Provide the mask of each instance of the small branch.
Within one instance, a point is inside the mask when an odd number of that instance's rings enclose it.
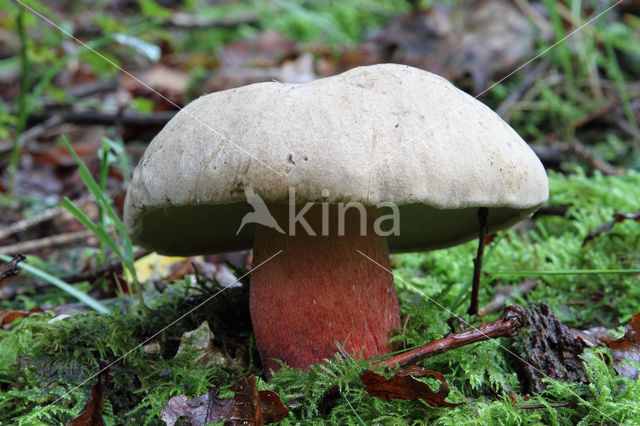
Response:
[[[233,28],[242,25],[256,24],[259,19],[259,15],[254,12],[249,12],[244,14],[225,18],[213,19],[202,16],[178,12],[173,14],[170,19],[167,20],[162,23],[165,26],[181,29],[193,29],[216,28]]]
[[[567,143],[567,147],[566,150],[589,162],[593,167],[601,172],[605,175],[619,175],[625,171],[597,157],[590,148],[583,144],[575,138],[571,138]]]
[[[174,117],[177,111],[162,111],[149,114],[144,114],[130,110],[125,111],[119,114],[119,111],[77,110],[72,110],[68,111],[46,111],[29,115],[29,124],[32,125],[40,123],[46,120],[51,116],[56,114],[60,114],[60,123],[86,124],[97,125],[112,125],[118,122],[126,126],[138,126],[151,127],[155,128],[164,126],[170,119]]]
[[[502,316],[495,321],[481,325],[475,328],[457,333],[450,334],[441,339],[435,340],[426,344],[421,347],[393,356],[385,360],[377,362],[376,364],[392,368],[396,366],[405,366],[447,351],[463,346],[474,343],[502,337],[513,337],[523,323],[523,319],[526,314],[525,310],[521,307],[517,305],[513,305],[506,308]]]
[[[599,225],[596,229],[588,234],[584,239],[582,243],[583,248],[589,241],[594,239],[604,233],[609,231],[613,228],[615,224],[620,223],[626,220],[632,220],[640,222],[640,210],[634,213],[627,213],[613,212],[613,220]]]
[[[0,241],[1,241],[14,234],[25,231],[44,222],[51,220],[63,213],[65,209],[58,207],[53,207],[26,219],[21,220],[1,229],[0,227]],[[74,201],[74,204],[78,204],[82,206],[91,200],[89,197],[83,197]]]
[[[522,83],[514,90],[508,96],[499,106],[496,110],[497,114],[508,122],[509,115],[512,109],[522,97],[535,83],[539,81],[540,76],[547,71],[549,65],[548,61],[543,60],[529,73],[525,77]]]
[[[77,242],[86,240],[94,235],[91,231],[85,230],[83,231],[55,235],[35,240],[31,240],[5,246],[0,248],[0,254],[10,255],[21,252],[31,252],[47,248],[51,248],[58,247]]]
[[[480,228],[479,231],[479,240],[477,254],[476,258],[473,261],[474,267],[472,287],[471,302],[468,312],[471,315],[477,315],[478,311],[478,297],[480,281],[482,266],[482,262],[486,236],[488,230],[487,227],[488,208],[482,207],[478,209],[478,216]]]
[[[523,409],[540,409],[547,408],[547,405],[541,404],[531,404],[527,405],[519,406],[516,408]],[[549,403],[548,406],[552,408],[557,408],[568,407],[570,403],[566,402],[561,402],[563,403]]]
[[[558,131],[555,131],[546,135],[541,142],[544,144],[549,144],[559,138],[559,134],[564,134],[572,132],[598,118],[602,117],[612,110],[620,106],[622,102],[620,98],[617,97],[591,111],[586,115],[570,123],[564,128]]]
[[[123,267],[121,259],[114,259],[114,260],[87,271],[80,272],[61,278],[68,283],[74,283],[86,281],[92,282],[103,275],[122,271]],[[134,254],[134,260],[137,260],[149,253],[148,251],[140,250]]]

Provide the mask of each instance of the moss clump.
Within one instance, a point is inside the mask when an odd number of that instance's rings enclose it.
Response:
[[[1,332],[0,351],[3,355],[0,361],[0,422],[14,421],[19,424],[38,422],[53,424],[64,423],[82,411],[92,384],[97,380],[94,376],[99,370],[98,361],[102,359],[112,362],[117,360],[109,370],[113,377],[109,385],[106,415],[118,423],[127,419],[135,423],[158,422],[157,414],[171,396],[179,394],[198,395],[206,392],[212,380],[230,384],[242,374],[231,364],[207,368],[192,361],[199,355],[191,352],[174,359],[179,341],[175,339],[185,331],[195,329],[204,320],[208,320],[215,337],[214,343],[226,348],[233,354],[236,348],[249,342],[250,330],[246,287],[224,290],[216,300],[183,317],[185,312],[205,301],[212,294],[180,295],[174,289],[185,288],[185,282],[180,282],[156,300],[149,309],[131,313],[109,315],[83,314],[51,322],[51,315],[37,314],[24,319],[13,329]],[[141,343],[158,333],[151,341],[160,343],[161,351],[157,354],[146,354]]]

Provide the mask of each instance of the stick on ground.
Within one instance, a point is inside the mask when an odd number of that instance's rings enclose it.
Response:
[[[403,366],[414,364],[418,361],[469,344],[492,339],[499,337],[513,337],[523,323],[523,318],[525,315],[525,310],[521,307],[517,305],[513,305],[506,308],[502,316],[495,321],[481,325],[475,328],[457,333],[452,333],[440,339],[432,341],[420,347],[391,357],[385,360],[376,363],[391,368],[397,366]]]

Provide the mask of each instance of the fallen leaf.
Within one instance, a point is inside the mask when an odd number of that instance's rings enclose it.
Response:
[[[194,351],[200,353],[194,362],[204,365],[205,367],[227,363],[229,360],[222,351],[213,345],[213,341],[214,335],[210,329],[207,321],[204,321],[197,329],[183,333],[176,357],[178,357],[188,352]]]
[[[98,377],[98,380],[92,387],[91,393],[82,413],[67,424],[67,426],[103,426],[104,424],[102,417],[106,395],[107,385],[111,377],[111,376],[108,370],[108,362],[100,359],[99,364],[101,371]]]
[[[38,313],[45,312],[41,308],[37,307],[28,310],[1,311],[0,312],[0,326],[4,326],[19,318],[23,318],[33,313]]]
[[[182,257],[165,256],[152,252],[135,261],[134,265],[138,279],[141,281],[154,280],[162,279],[169,274],[173,265],[181,264],[190,258]],[[131,276],[127,272],[126,279],[131,280]],[[184,275],[174,278],[177,279],[182,278]]]
[[[132,97],[150,97],[154,100],[155,110],[168,110],[175,109],[175,104],[181,105],[185,103],[185,94],[188,88],[191,76],[188,72],[161,64],[155,64],[145,71],[139,74],[134,78],[125,73],[121,77],[121,89],[126,92],[130,93]]]
[[[369,369],[359,376],[365,385],[364,390],[370,395],[388,401],[397,399],[406,400],[411,400],[420,399],[435,407],[451,406],[458,405],[445,401],[450,391],[447,383],[444,377],[441,373],[415,366],[411,366],[397,372],[392,378],[388,379],[383,376]],[[411,376],[419,377],[423,377],[427,375],[432,375],[441,382],[439,389],[435,392],[426,384],[415,379]]]
[[[603,337],[601,339],[610,349],[612,354],[614,367],[617,373],[635,380],[638,378],[638,370],[635,365],[628,364],[620,365],[625,361],[634,361],[640,364],[640,311],[631,318],[629,323],[626,327],[625,334],[622,338],[614,340]]]
[[[274,31],[266,31],[255,37],[244,39],[229,43],[222,48],[220,52],[220,59],[224,67],[234,68],[255,67],[275,67],[280,64],[283,60],[293,58],[299,54],[299,50],[296,44],[289,40],[279,33]]]
[[[211,423],[224,422],[231,425],[242,424],[260,425],[279,422],[288,416],[288,411],[275,392],[269,391],[257,391],[256,378],[252,376],[239,379],[230,389],[235,393],[235,398],[217,399],[219,389],[213,388],[208,393],[189,400],[184,394],[172,397],[161,411],[160,417],[169,426],[175,425],[178,419],[185,418],[194,426],[199,426]]]

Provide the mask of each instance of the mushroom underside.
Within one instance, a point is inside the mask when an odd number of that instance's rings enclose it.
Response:
[[[247,224],[236,234],[241,227],[241,220],[248,213],[253,211],[251,206],[245,202],[227,204],[170,205],[157,207],[145,207],[131,227],[132,239],[138,244],[165,255],[184,256],[219,253],[252,248],[256,226],[252,223]],[[399,217],[399,230],[397,234],[388,236],[387,244],[391,253],[430,250],[449,247],[476,238],[478,231],[477,206],[453,209],[442,209],[419,203],[414,204],[398,205]],[[531,215],[540,205],[521,208],[488,205],[488,228],[490,233],[507,228]],[[378,214],[387,215],[392,211],[383,207]]]

